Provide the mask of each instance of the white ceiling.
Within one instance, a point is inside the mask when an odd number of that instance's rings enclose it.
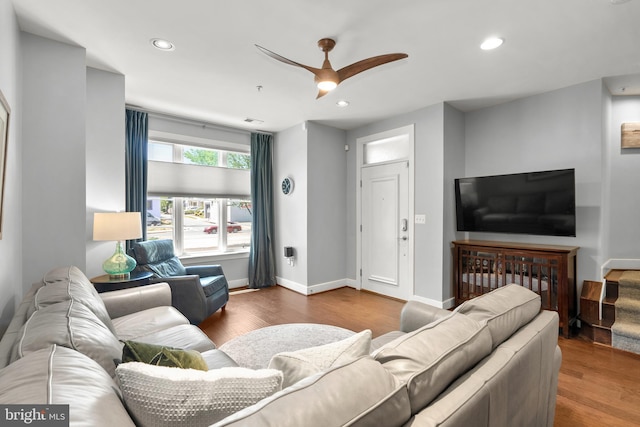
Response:
[[[126,103],[146,109],[239,128],[278,131],[311,119],[343,130],[445,101],[465,111],[604,77],[613,94],[640,94],[640,0],[269,0],[13,0],[21,30],[86,48],[88,66],[125,74]],[[319,68],[324,56],[315,43],[326,36],[338,41],[330,56],[334,69],[379,54],[405,52],[409,58],[372,69],[345,81],[335,91],[317,100],[311,72],[278,62],[260,53],[253,45],[258,44],[292,60]],[[503,47],[489,52],[478,49],[484,38],[494,35],[506,39]],[[153,48],[148,40],[158,37],[174,42],[176,50],[166,53]],[[336,101],[343,99],[351,102],[348,108],[337,108]],[[262,123],[246,124],[244,118],[260,119]]]

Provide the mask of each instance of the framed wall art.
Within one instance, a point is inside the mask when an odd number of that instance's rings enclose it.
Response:
[[[0,91],[0,239],[2,239],[4,194],[6,170],[6,163],[8,139],[9,135],[9,130],[10,108],[8,103],[1,90]]]
[[[630,122],[628,123],[623,123],[621,126],[621,148],[640,148],[640,122]]]

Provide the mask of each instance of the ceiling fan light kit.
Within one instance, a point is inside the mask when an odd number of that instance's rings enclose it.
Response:
[[[255,46],[263,53],[277,60],[287,64],[303,68],[313,73],[315,77],[314,80],[319,90],[317,98],[324,96],[330,91],[336,88],[340,83],[348,78],[367,70],[386,63],[406,58],[409,56],[404,53],[387,54],[369,58],[362,60],[342,68],[336,71],[331,66],[328,56],[329,52],[333,49],[336,43],[334,39],[324,38],[318,41],[318,47],[324,52],[325,57],[322,68],[314,68],[288,59],[256,44]]]

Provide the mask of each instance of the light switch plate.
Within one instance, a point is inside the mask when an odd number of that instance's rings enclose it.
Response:
[[[416,214],[415,217],[415,224],[426,224],[426,215],[424,214]]]

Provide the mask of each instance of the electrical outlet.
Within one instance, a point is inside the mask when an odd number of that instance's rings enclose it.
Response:
[[[414,219],[415,224],[426,224],[426,215],[424,214],[416,214],[415,217],[415,221]]]

